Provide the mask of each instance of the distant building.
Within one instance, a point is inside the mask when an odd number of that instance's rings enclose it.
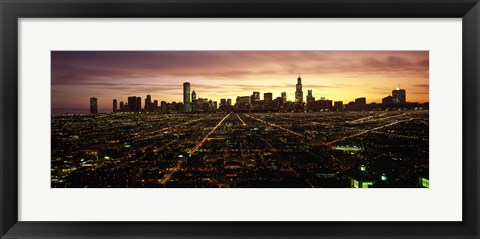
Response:
[[[199,98],[196,100],[195,107],[194,111],[197,112],[210,112],[212,111],[214,107],[214,102],[211,100],[206,99],[208,98]]]
[[[321,99],[317,101],[313,101],[315,102],[313,103],[317,105],[313,106],[317,109],[315,110],[327,111],[331,111],[332,109],[332,100],[325,99],[324,97],[321,97]]]
[[[248,111],[250,108],[250,101],[251,97],[249,96],[238,96],[236,100],[236,102],[235,106],[236,110],[244,111]]]
[[[423,188],[429,188],[429,171],[427,170],[425,170],[421,172],[419,176],[419,186]]]
[[[165,101],[161,101],[160,106],[160,110],[162,113],[166,113],[168,111],[167,102]]]
[[[200,107],[197,101],[197,95],[195,91],[196,90],[193,90],[191,95],[191,99],[190,110],[192,112],[197,112],[199,111],[199,107]]]
[[[273,94],[269,92],[268,93],[264,93],[264,100],[266,104],[268,104],[272,102],[273,100]]]
[[[220,99],[220,104],[218,109],[221,111],[227,111],[228,109],[227,104],[227,100],[225,98],[221,98],[223,99]]]
[[[192,102],[198,101],[197,100],[197,93],[194,91],[192,91]]]
[[[366,105],[366,98],[364,97],[359,98],[355,99],[355,104],[358,105]]]
[[[208,106],[207,111],[210,112],[213,110],[214,106],[214,104],[212,100],[209,100],[208,102]]]
[[[173,110],[173,112],[180,113],[180,112],[184,112],[185,108],[183,103],[181,102],[172,102]]]
[[[406,103],[406,90],[404,89],[400,89],[398,86],[396,89],[392,91],[392,99],[393,103],[399,104],[403,104]]]
[[[382,104],[387,105],[393,104],[393,98],[392,96],[388,96],[382,99]]]
[[[376,181],[374,185],[368,187],[371,188],[392,188],[393,186],[388,180],[387,176],[384,174],[383,173],[380,177],[380,180]]]
[[[222,98],[221,100],[220,98],[220,106],[226,106],[227,104],[226,99]]]
[[[298,74],[297,82],[296,86],[295,97],[295,102],[298,103],[303,103],[303,97],[302,84],[300,74]]]
[[[361,165],[359,168],[359,170],[355,172],[350,181],[351,181],[351,188],[368,188],[375,183],[375,179],[367,172],[366,167],[365,165]]]
[[[237,106],[238,105],[250,104],[250,97],[248,96],[238,96],[236,102]]]
[[[124,107],[124,102],[122,101],[120,101],[119,108],[120,111],[124,111],[125,109],[124,110],[125,105]]]
[[[251,96],[251,103],[253,104],[259,101],[260,101],[260,92],[253,92],[253,94]]]
[[[141,101],[142,103],[141,98],[142,97],[137,97],[136,100],[136,104],[135,109],[136,107],[136,112],[141,112],[142,110]]]
[[[93,114],[97,114],[98,112],[97,102],[97,98],[93,97],[91,97],[90,100],[90,113]]]
[[[184,112],[191,112],[191,106],[190,89],[190,83],[188,82],[184,82],[183,85],[183,98]]]
[[[115,112],[113,113],[117,112],[118,108],[117,107],[117,99],[113,99],[113,105],[112,112]]]
[[[334,105],[333,107],[335,111],[343,111],[343,101],[336,101],[335,100]]]
[[[231,99],[227,99],[227,106],[231,106],[232,104],[232,100]]]
[[[133,112],[140,112],[141,110],[141,97],[134,96],[130,96],[129,98],[128,96],[128,110],[126,111]]]
[[[313,103],[315,102],[315,97],[313,97],[312,93],[312,89],[308,89],[308,93],[306,98],[307,108],[308,109],[309,109],[313,107]]]
[[[152,104],[151,97],[150,93],[147,93],[145,100],[145,103],[144,108],[145,112],[152,112],[152,107],[153,109]]]
[[[158,112],[158,100],[154,100],[152,110],[154,112]]]
[[[284,105],[287,101],[287,93],[285,92],[281,92],[282,102]]]

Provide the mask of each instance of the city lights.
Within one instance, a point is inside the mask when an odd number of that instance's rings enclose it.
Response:
[[[141,97],[131,96],[117,108],[118,99],[113,99],[112,114],[97,113],[97,98],[90,98],[90,114],[68,114],[52,116],[52,187],[223,187],[271,188],[302,187],[368,188],[375,187],[428,187],[428,103],[423,104],[406,102],[406,90],[397,88],[388,96],[390,100],[379,104],[366,104],[365,98],[361,97],[345,105],[321,97],[316,101],[312,90],[308,89],[307,100],[303,101],[302,80],[299,74],[295,88],[295,102],[288,101],[284,94],[274,99],[271,93],[264,93],[264,100],[260,99],[261,91],[254,91],[251,96],[239,96],[233,105],[230,99],[221,99],[219,107],[213,100],[197,98],[197,92],[191,90],[196,84],[186,82],[183,86],[184,102],[157,102],[148,93],[142,108]]]

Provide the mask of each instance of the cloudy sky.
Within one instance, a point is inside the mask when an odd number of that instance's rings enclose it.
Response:
[[[272,92],[275,98],[283,91],[287,91],[287,100],[294,100],[294,96],[297,74],[301,73],[304,97],[311,88],[315,98],[325,97],[334,101],[343,101],[347,103],[359,97],[366,97],[368,102],[381,102],[382,98],[391,94],[391,90],[397,87],[406,89],[407,101],[424,103],[429,101],[429,51],[52,51],[51,56],[52,110],[88,111],[90,97],[98,97],[99,112],[110,112],[112,108],[112,100],[127,101],[127,96],[142,96],[142,106],[146,93],[150,90],[153,100],[172,102],[182,100],[182,82],[190,82],[192,90],[196,91],[198,98],[206,98],[218,101],[222,98],[231,98],[234,102],[237,96],[250,96],[253,91],[260,91],[262,100],[264,92]]]

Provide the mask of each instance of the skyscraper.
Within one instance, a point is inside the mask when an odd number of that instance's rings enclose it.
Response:
[[[281,92],[282,103],[286,103],[287,101],[287,93],[285,92]]]
[[[361,98],[356,98],[355,100],[355,104],[358,105],[366,105],[366,98],[364,97],[359,97]]]
[[[127,111],[130,112],[134,112],[137,110],[135,109],[136,103],[136,98],[138,97],[134,96],[129,96],[128,98],[127,107],[128,105]]]
[[[273,94],[269,92],[268,93],[264,93],[264,99],[265,103],[271,103],[273,100]]]
[[[133,96],[129,96],[128,98],[127,111],[130,112],[140,112],[141,110],[141,97]]]
[[[232,104],[232,100],[231,99],[227,99],[227,106],[231,106]]]
[[[124,107],[124,102],[122,101],[120,101],[119,108],[120,111],[124,111],[125,110]]]
[[[144,107],[145,112],[151,112],[153,107],[152,108],[152,104],[150,92],[148,92],[145,99],[145,103]]]
[[[335,109],[333,110],[339,111],[343,111],[343,101],[335,101],[334,104],[333,108]]]
[[[160,111],[164,113],[167,112],[167,102],[165,101],[161,101],[160,107]]]
[[[295,96],[295,102],[298,103],[303,103],[303,96],[302,85],[301,81],[300,72],[298,75],[296,87]]]
[[[236,103],[238,105],[246,105],[250,104],[250,97],[248,96],[237,96]]]
[[[90,113],[92,114],[96,114],[98,112],[97,107],[97,98],[93,97],[91,97],[90,100]]]
[[[382,104],[386,105],[391,104],[393,104],[393,100],[392,96],[389,96],[382,98]]]
[[[321,97],[320,100],[312,102],[318,107],[318,109],[325,111],[331,111],[332,109],[332,100],[325,99],[325,97]]]
[[[253,94],[251,96],[251,103],[254,104],[256,102],[260,101],[260,92],[253,92]]]
[[[406,91],[405,89],[401,89],[398,87],[392,91],[392,99],[393,103],[401,104],[406,103]]]
[[[307,108],[313,107],[312,106],[312,105],[315,101],[315,99],[312,94],[312,89],[308,89],[308,93],[306,98]]]
[[[183,85],[183,96],[184,112],[191,112],[191,106],[190,89],[190,83],[188,82],[184,82]]]
[[[158,106],[159,108],[158,101],[159,100],[154,100],[152,110],[154,112],[158,112]]]
[[[113,107],[112,112],[116,112],[117,110],[117,100],[115,99],[113,99]]]
[[[214,105],[213,106],[213,102],[214,101],[210,100],[208,102],[208,110],[210,113],[213,109]]]
[[[192,94],[192,102],[195,102],[197,99],[197,95],[195,91],[193,89]]]
[[[136,99],[136,103],[135,107],[136,111],[134,112],[141,112],[142,108],[141,107],[141,97],[137,97]]]

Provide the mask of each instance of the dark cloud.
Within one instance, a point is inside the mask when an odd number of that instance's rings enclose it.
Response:
[[[74,84],[91,79],[98,79],[103,77],[113,82],[117,78],[128,78],[133,80],[138,78],[179,77],[186,77],[201,76],[221,80],[225,78],[259,75],[257,76],[276,74],[283,75],[296,73],[300,71],[311,73],[320,73],[329,74],[333,73],[366,72],[373,73],[399,71],[414,71],[425,70],[425,63],[428,63],[428,55],[425,54],[416,62],[404,56],[385,56],[381,55],[356,53],[364,57],[342,58],[346,53],[336,57],[336,53],[321,51],[160,51],[143,51],[139,52],[131,51],[55,51],[51,52],[52,60],[52,84]]]

